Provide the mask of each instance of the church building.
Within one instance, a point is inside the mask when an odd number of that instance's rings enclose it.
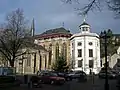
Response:
[[[73,71],[82,70],[88,74],[90,73],[90,71],[95,73],[96,75],[100,70],[100,44],[99,35],[98,35],[95,33],[91,33],[90,29],[91,31],[90,25],[85,22],[85,19],[84,22],[79,26],[80,28],[80,32],[72,35],[70,39],[71,43],[71,57],[72,69],[75,70]]]
[[[35,38],[35,43],[42,46],[49,52],[48,60],[49,61],[45,63],[46,67],[46,69],[51,70],[53,64],[58,58],[59,57],[61,56],[65,58],[64,59],[68,62],[67,63],[69,66],[70,58],[70,38],[72,34],[71,35],[70,31],[65,29],[66,28],[61,27],[59,28],[51,29],[46,31],[39,35],[36,35]]]

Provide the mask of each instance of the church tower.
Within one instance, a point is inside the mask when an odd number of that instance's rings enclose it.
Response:
[[[81,72],[81,70],[85,72],[87,74],[91,73],[89,72],[91,71],[95,73],[96,74],[98,74],[100,70],[101,66],[100,68],[100,44],[99,35],[98,35],[95,33],[91,32],[90,27],[90,26],[87,22],[86,24],[85,18],[84,20],[80,26],[79,25],[80,31],[81,32],[72,35],[70,39],[71,47],[71,61],[73,70],[76,71],[80,70]]]

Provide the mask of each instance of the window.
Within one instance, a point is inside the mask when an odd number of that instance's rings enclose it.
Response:
[[[58,60],[59,54],[59,45],[60,44],[56,43],[56,60]]]
[[[73,49],[73,45],[74,45],[72,42],[72,47]]]
[[[93,57],[93,49],[89,49],[89,57]]]
[[[83,31],[85,31],[85,27],[82,27]]]
[[[51,65],[52,55],[52,44],[50,44],[49,47],[49,60],[48,64]]]
[[[93,68],[93,60],[89,60],[89,68]]]
[[[83,44],[80,42],[78,42],[78,46],[81,46]]]
[[[118,57],[117,62],[117,67],[120,67],[120,59]]]
[[[65,43],[63,43],[62,47],[62,51],[61,52],[64,59],[65,61],[67,58],[67,44]]]
[[[27,66],[31,66],[31,56],[30,53],[27,57]]]
[[[82,27],[83,30],[81,31],[88,31],[88,27]]]
[[[120,63],[120,59],[118,57],[117,62],[118,63]]]
[[[82,60],[78,60],[78,67],[82,67]]]
[[[89,45],[92,45],[94,43],[90,42],[89,41]]]
[[[82,49],[78,49],[78,57],[82,57]]]

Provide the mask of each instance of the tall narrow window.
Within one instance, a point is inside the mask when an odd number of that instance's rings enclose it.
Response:
[[[89,57],[93,57],[93,49],[89,49]]]
[[[82,57],[82,49],[78,49],[78,57]]]
[[[118,57],[117,62],[118,63],[120,63],[120,59]]]
[[[56,60],[58,60],[59,56],[59,44],[57,42],[56,47]]]
[[[72,42],[72,47],[73,49],[74,45]]]
[[[33,69],[34,69],[33,73],[35,73],[36,69],[36,52],[34,55],[34,65]]]
[[[65,60],[66,60],[67,56],[67,47],[66,43],[63,43],[62,50],[62,55]]]
[[[28,54],[27,59],[27,66],[31,66],[31,54]]]
[[[78,67],[82,67],[82,60],[78,60]]]
[[[117,61],[116,65],[117,63],[117,67],[120,67],[120,59],[118,57]]]
[[[49,47],[49,59],[48,64],[51,65],[52,55],[52,44],[50,44]]]
[[[74,50],[72,50],[72,57],[74,54]]]

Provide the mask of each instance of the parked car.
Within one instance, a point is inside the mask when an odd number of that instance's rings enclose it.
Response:
[[[69,73],[65,72],[55,72],[53,73],[57,73],[58,76],[61,77],[65,78],[66,81],[71,81],[72,79],[72,77],[67,74]]]
[[[78,82],[86,82],[87,80],[87,74],[85,72],[81,71],[80,71],[78,75],[77,73],[77,77],[76,77]]]
[[[0,88],[2,87],[3,88],[3,87],[20,86],[21,83],[20,80],[16,79],[16,77],[12,75],[0,75]],[[0,90],[1,90],[1,89]]]
[[[75,71],[70,73],[69,72],[68,76],[71,76],[72,79],[76,79],[80,77],[81,75],[85,75],[83,76],[87,77],[86,73],[82,71]]]
[[[37,71],[37,75],[39,75],[43,73],[48,73],[50,71],[46,70],[40,70],[42,71]]]
[[[110,71],[108,71],[107,74],[109,79],[113,79],[117,77],[117,73]],[[105,71],[102,71],[98,74],[99,78],[104,78],[102,79],[106,78],[106,74]]]
[[[28,83],[28,87],[32,87],[30,88],[36,87],[40,87],[38,88],[42,87],[41,82],[39,76],[33,76],[30,78],[30,82]]]
[[[40,75],[40,79],[42,83],[55,84],[64,84],[65,82],[65,78],[61,77],[58,76],[57,73],[47,72],[49,73],[42,73],[44,74]]]

